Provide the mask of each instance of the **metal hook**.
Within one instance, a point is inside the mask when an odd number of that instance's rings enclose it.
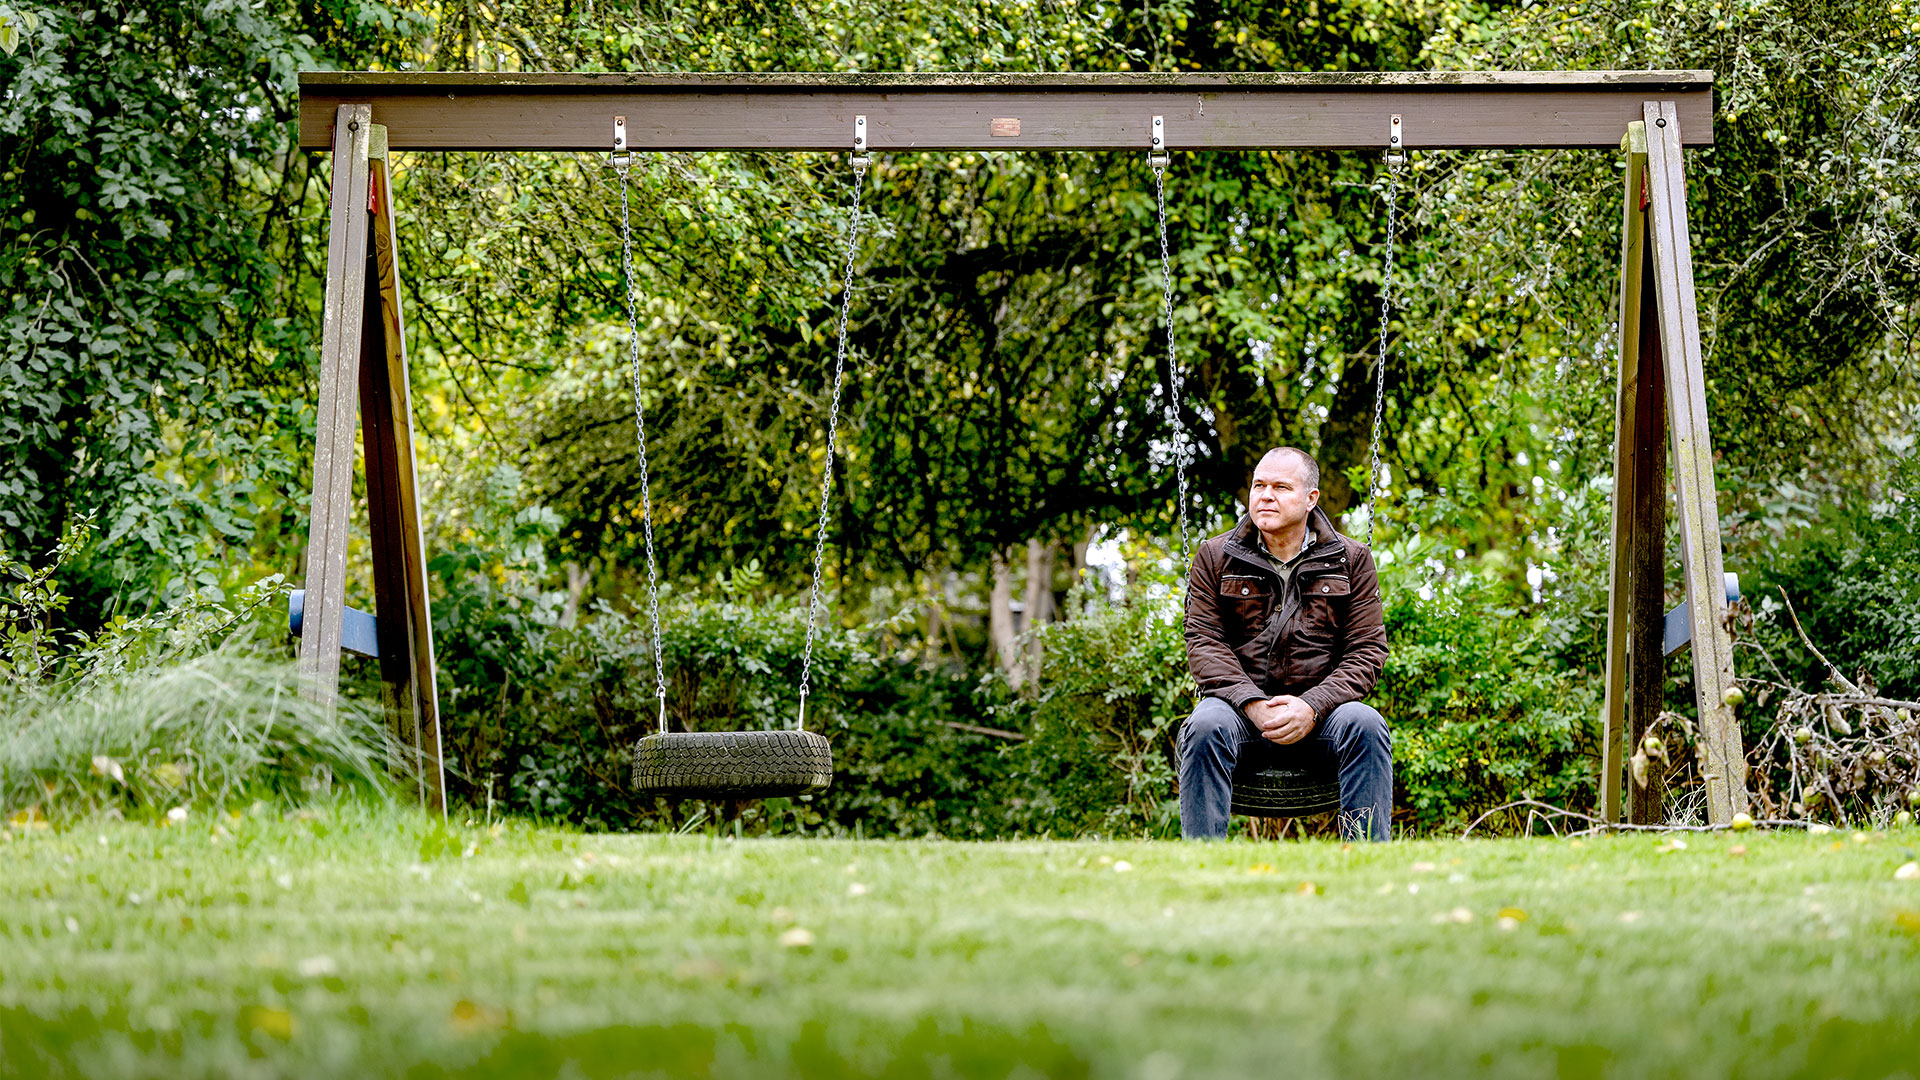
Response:
[[[856,115],[854,123],[854,136],[853,155],[850,159],[850,164],[857,175],[863,175],[871,163],[868,152],[867,131],[867,119],[865,115]]]
[[[616,169],[624,169],[630,166],[631,156],[628,151],[627,130],[624,116],[615,116],[614,120],[613,133],[613,149],[610,155],[610,166]]]
[[[1166,168],[1170,162],[1170,155],[1167,151],[1165,138],[1164,117],[1156,114],[1152,119],[1150,150],[1148,161],[1150,167],[1157,173]]]
[[[1397,167],[1405,163],[1406,157],[1403,141],[1403,132],[1402,115],[1394,114],[1390,118],[1388,146],[1385,157],[1386,163],[1391,167]]]

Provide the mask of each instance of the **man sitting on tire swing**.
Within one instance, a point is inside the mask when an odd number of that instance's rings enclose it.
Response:
[[[1185,637],[1190,669],[1204,697],[1179,731],[1179,796],[1183,836],[1218,840],[1227,836],[1234,771],[1271,764],[1339,776],[1341,833],[1348,839],[1388,839],[1393,785],[1390,735],[1381,714],[1359,700],[1373,688],[1388,656],[1382,602],[1374,560],[1368,546],[1337,533],[1328,515],[1318,507],[1319,466],[1305,451],[1285,446],[1265,453],[1250,480],[1249,513],[1233,530],[1200,543],[1193,560],[1186,603]]]

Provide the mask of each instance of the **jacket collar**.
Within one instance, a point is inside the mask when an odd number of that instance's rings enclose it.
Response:
[[[1308,547],[1298,569],[1326,569],[1323,563],[1326,556],[1338,554],[1344,562],[1345,548],[1344,537],[1335,529],[1331,517],[1317,504],[1309,513],[1308,526],[1315,535],[1315,542]],[[1235,528],[1229,533],[1224,547],[1227,554],[1269,573],[1273,571],[1257,528],[1249,515],[1243,517]]]

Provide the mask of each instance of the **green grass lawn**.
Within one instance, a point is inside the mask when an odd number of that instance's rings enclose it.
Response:
[[[1106,1076],[1884,1076],[1920,1074],[1920,880],[1896,880],[1920,833],[1686,836],[1684,849],[1655,838],[1407,843],[1353,849],[1330,843],[944,843],[578,834],[513,825],[440,831],[416,814],[344,808],[308,815],[25,831],[0,842],[0,1071],[8,1075],[493,1075]]]

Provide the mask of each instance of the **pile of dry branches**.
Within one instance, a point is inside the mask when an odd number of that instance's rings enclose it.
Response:
[[[1748,748],[1748,786],[1754,802],[1746,825],[1791,826],[1830,823],[1844,827],[1907,824],[1920,808],[1920,702],[1882,697],[1872,674],[1860,669],[1850,679],[1811,642],[1783,590],[1784,607],[1803,646],[1826,670],[1829,688],[1812,692],[1794,684],[1752,634],[1736,635],[1736,646],[1758,655],[1769,674],[1741,678],[1727,699],[1737,709],[1774,707],[1770,726]],[[1526,798],[1493,809],[1469,826],[1467,835],[1495,817],[1518,830],[1522,811],[1527,835],[1538,825],[1556,834],[1576,835],[1612,831],[1701,831],[1728,827],[1681,824],[1698,816],[1685,806],[1702,798],[1700,742],[1693,718],[1671,711],[1660,714],[1630,758],[1630,772],[1635,785],[1664,784],[1670,822],[1627,826]],[[1669,738],[1694,748],[1693,761],[1677,757],[1668,746]],[[1752,624],[1753,612],[1743,604],[1731,615],[1735,626]]]
[[[1883,698],[1870,672],[1858,671],[1850,679],[1810,641],[1783,590],[1787,613],[1803,645],[1826,670],[1831,689],[1811,693],[1791,684],[1767,651],[1755,641],[1740,642],[1763,659],[1772,676],[1741,679],[1757,708],[1776,702],[1773,722],[1764,737],[1750,750],[1750,785],[1758,807],[1767,817],[1829,818],[1839,825],[1868,824],[1884,827],[1907,806],[1920,807],[1920,702]]]

